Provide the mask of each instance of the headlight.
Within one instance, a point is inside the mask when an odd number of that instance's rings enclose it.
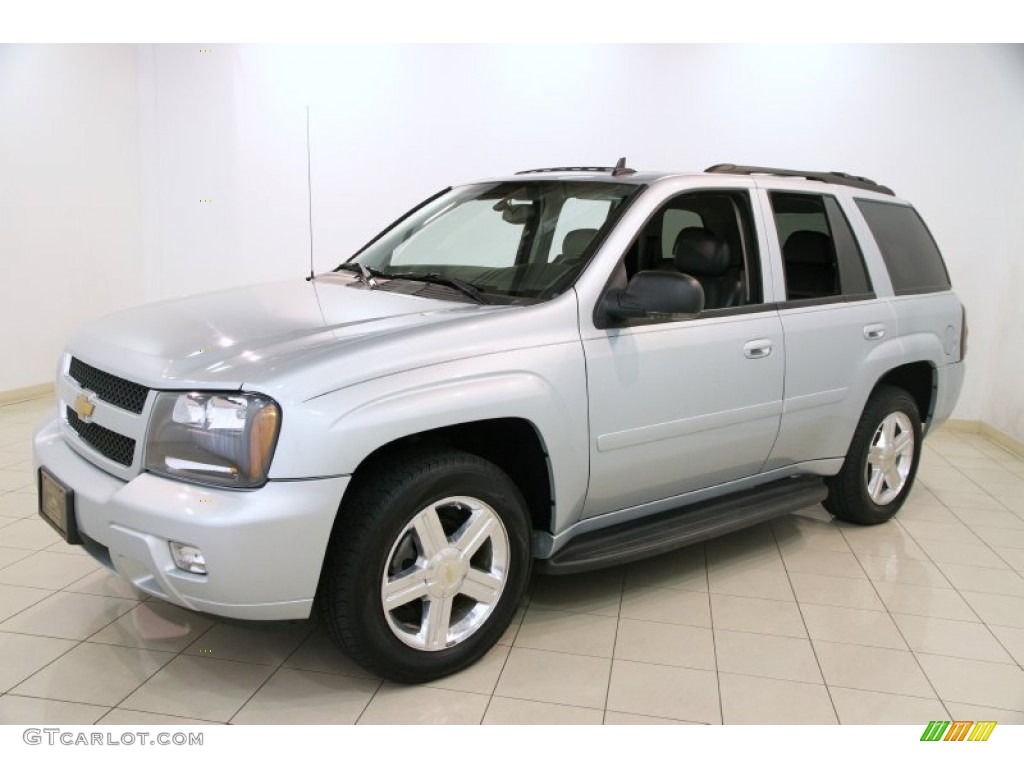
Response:
[[[254,394],[188,392],[184,393],[166,392],[158,395],[152,414],[145,456],[145,469],[157,474],[182,478],[200,483],[245,488],[256,487],[264,484],[276,443],[281,421],[280,409],[276,402],[266,396]]]

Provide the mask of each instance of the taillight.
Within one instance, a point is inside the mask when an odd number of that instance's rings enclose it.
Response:
[[[960,347],[960,360],[963,361],[966,357],[968,346],[968,324],[966,312],[966,308],[962,305],[962,325]]]

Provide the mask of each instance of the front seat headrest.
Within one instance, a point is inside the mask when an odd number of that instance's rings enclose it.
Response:
[[[731,257],[729,245],[705,227],[689,227],[683,229],[676,238],[673,249],[674,262],[677,270],[686,274],[711,277],[725,274],[731,266]]]
[[[593,240],[599,230],[591,228],[581,228],[570,231],[565,235],[562,245],[562,258],[570,260],[580,258]]]

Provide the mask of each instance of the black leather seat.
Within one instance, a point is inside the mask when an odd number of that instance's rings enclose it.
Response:
[[[574,261],[582,257],[587,248],[593,240],[599,230],[591,228],[580,228],[568,232],[563,239],[561,254],[555,259],[555,263],[562,263]]]
[[[704,290],[706,310],[739,306],[742,302],[743,288],[738,269],[733,263],[728,243],[704,227],[688,227],[679,232],[673,247],[674,265],[677,270],[696,278]]]
[[[791,300],[832,296],[838,294],[835,258],[831,238],[824,233],[806,230],[800,230],[790,233],[783,246],[783,255],[787,289],[787,298]]]

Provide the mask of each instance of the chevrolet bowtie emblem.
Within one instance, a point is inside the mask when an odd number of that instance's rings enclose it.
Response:
[[[93,414],[96,406],[95,399],[95,394],[91,392],[82,392],[76,397],[73,408],[81,420],[86,423],[91,423]]]

